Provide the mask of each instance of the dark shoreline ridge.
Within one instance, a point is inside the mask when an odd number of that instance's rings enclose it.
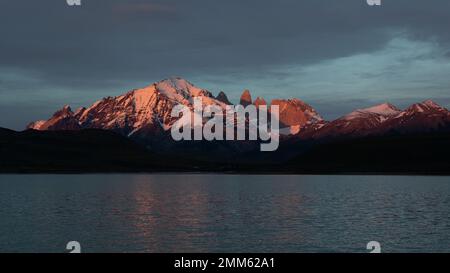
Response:
[[[335,138],[316,140],[306,140],[295,137],[284,139],[280,144],[280,149],[276,152],[264,153],[255,148],[257,143],[247,143],[247,150],[239,150],[234,142],[189,142],[171,143],[170,149],[162,149],[141,144],[111,131],[94,129],[71,131],[44,131],[28,130],[21,132],[0,128],[0,173],[120,173],[159,172],[253,174],[379,174],[418,175],[450,175],[450,132],[446,130],[424,133],[392,133],[388,135],[353,138]]]

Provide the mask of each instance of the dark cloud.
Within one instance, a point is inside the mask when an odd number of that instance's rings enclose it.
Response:
[[[82,7],[68,7],[64,0],[0,0],[0,71],[8,71],[10,80],[0,77],[0,105],[8,105],[19,100],[11,97],[31,93],[58,103],[73,102],[86,104],[108,92],[112,95],[174,75],[178,75],[197,80],[198,85],[229,91],[231,97],[237,97],[240,90],[251,86],[262,87],[255,81],[261,81],[270,87],[272,79],[280,81],[293,75],[276,68],[282,66],[306,67],[330,60],[361,54],[369,54],[381,50],[398,35],[402,35],[413,41],[433,41],[438,47],[447,48],[450,38],[448,27],[450,23],[450,0],[425,1],[421,0],[407,0],[383,1],[382,7],[369,7],[364,0],[224,0],[220,1],[200,0],[83,0]],[[288,88],[280,87],[276,90],[255,90],[256,93],[278,92],[280,96],[294,94],[295,85]],[[13,83],[13,78],[22,80]],[[28,80],[22,78],[32,74]],[[347,110],[354,104],[348,103]],[[336,108],[327,111],[337,112]],[[375,71],[374,75],[384,72]]]

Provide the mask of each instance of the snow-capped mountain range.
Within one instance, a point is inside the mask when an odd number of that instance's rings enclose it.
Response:
[[[137,135],[150,132],[157,133],[168,131],[176,120],[169,116],[174,106],[181,104],[192,108],[194,99],[200,96],[205,107],[209,105],[216,105],[224,109],[230,103],[225,93],[221,92],[216,98],[211,92],[197,87],[182,78],[171,78],[153,84],[144,88],[133,90],[123,95],[116,97],[108,97],[96,102],[88,108],[81,108],[73,112],[71,108],[67,105],[57,112],[48,120],[37,121],[28,125],[28,129],[43,130],[72,130],[90,128],[103,129],[116,131],[126,136]],[[290,100],[275,100],[271,102],[280,106],[280,115],[281,127],[301,127],[306,124],[322,120],[320,116],[312,107],[297,99]],[[252,103],[250,91],[246,90],[240,100],[247,105]],[[258,98],[258,103],[265,103],[264,99]]]
[[[117,97],[108,97],[96,102],[88,108],[79,108],[74,113],[69,106],[65,106],[49,119],[34,122],[28,125],[27,129],[44,130],[75,130],[92,128],[99,129],[112,130],[128,137],[143,139],[153,138],[160,138],[166,135],[175,121],[170,115],[173,107],[182,104],[192,108],[194,98],[201,97],[204,105],[217,105],[223,109],[230,103],[225,93],[220,92],[216,98],[211,92],[197,87],[182,78],[170,78],[140,89],[136,89]],[[356,137],[374,135],[380,135],[393,132],[405,133],[416,132],[427,132],[437,130],[448,130],[450,126],[450,112],[432,101],[427,101],[415,104],[402,111],[391,104],[386,103],[364,109],[359,109],[333,121],[325,121],[315,109],[301,100],[295,99],[276,99],[271,101],[270,105],[278,105],[280,110],[279,119],[282,134],[305,139],[317,139],[331,137]],[[257,106],[266,104],[265,100],[259,97],[253,102],[250,91],[245,90],[240,100],[241,104],[246,105],[253,103]]]
[[[450,111],[430,100],[414,104],[402,111],[390,103],[386,103],[363,109],[359,109],[333,121],[324,123],[317,127],[306,128],[303,133],[302,138],[311,138],[316,139],[320,138],[351,137],[376,136],[394,133],[423,133],[444,130],[450,130]]]
[[[111,130],[115,131],[127,136],[143,134],[158,134],[169,130],[175,121],[170,115],[174,106],[182,104],[193,108],[193,101],[195,97],[202,97],[203,105],[218,105],[224,109],[226,104],[213,96],[209,91],[196,87],[187,81],[179,78],[173,78],[161,81],[140,89],[133,90],[127,93],[117,97],[108,97],[96,102],[88,108],[81,108],[73,112],[69,106],[64,106],[64,108],[56,113],[48,121],[38,121],[30,124],[28,128],[39,130],[69,130],[91,128]]]

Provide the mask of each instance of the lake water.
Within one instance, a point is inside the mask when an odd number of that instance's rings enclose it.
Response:
[[[366,252],[367,241],[379,241],[383,252],[450,252],[450,177],[358,176],[281,176],[167,174],[153,175],[100,175],[0,175],[0,252],[65,252],[66,242],[74,240],[80,242],[83,252]]]

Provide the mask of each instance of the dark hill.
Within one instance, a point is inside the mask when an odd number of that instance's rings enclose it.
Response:
[[[176,170],[181,163],[176,166],[170,164],[161,156],[153,155],[138,144],[113,132],[104,130],[58,131],[41,131],[29,130],[22,132],[17,132],[0,128],[0,172],[122,172],[135,171]]]
[[[385,173],[394,174],[450,174],[450,133],[446,132],[436,133],[409,135],[394,135],[378,137],[370,137],[355,139],[350,139],[317,144],[304,153],[295,157],[288,162],[285,168],[286,172],[313,173],[362,173],[381,174]]]
[[[217,157],[216,152],[210,152],[210,156],[206,159],[205,154],[194,149],[185,150],[182,146],[167,152],[150,151],[140,144],[111,131],[90,129],[75,131],[40,131],[30,130],[18,132],[0,128],[0,173],[50,173],[67,172],[71,173],[108,172],[187,172],[195,171],[216,172],[257,173],[335,174],[348,174],[352,173],[375,174],[450,174],[450,133],[446,132],[410,135],[396,135],[312,142],[299,140],[282,142],[279,151],[271,153],[252,152],[248,153],[242,152],[239,157],[227,158]],[[217,143],[207,143],[199,142],[195,147],[218,152]],[[224,147],[221,152],[230,151]]]

